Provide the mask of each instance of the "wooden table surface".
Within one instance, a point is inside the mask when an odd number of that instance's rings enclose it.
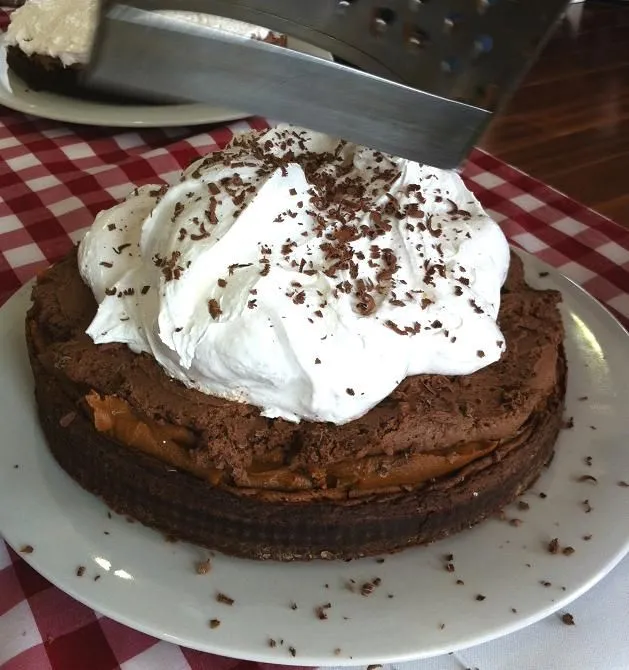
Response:
[[[573,5],[506,109],[492,124],[480,144],[486,150],[629,228],[629,6],[603,2],[588,2]]]

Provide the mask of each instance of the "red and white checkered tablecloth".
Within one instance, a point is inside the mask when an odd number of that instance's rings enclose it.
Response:
[[[264,120],[252,119],[213,129],[191,128],[122,131],[67,125],[28,117],[0,107],[0,304],[40,270],[63,256],[79,238],[100,209],[110,206],[137,185],[172,180],[191,159],[224,145],[235,132],[251,127],[264,128]],[[226,659],[177,647],[130,629],[96,613],[68,597],[36,573],[0,540],[0,667],[9,670],[107,670],[145,668],[158,669],[259,670],[259,664]],[[515,244],[548,262],[606,304],[625,324],[629,324],[629,231],[481,151],[474,151],[463,173],[464,179]]]

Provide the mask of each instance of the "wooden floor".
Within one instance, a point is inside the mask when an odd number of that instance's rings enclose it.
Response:
[[[629,227],[629,6],[602,2],[588,2],[571,7],[567,18],[563,21],[507,108],[494,122],[480,145],[493,154],[622,224]]]

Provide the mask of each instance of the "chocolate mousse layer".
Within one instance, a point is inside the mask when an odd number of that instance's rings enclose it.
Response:
[[[93,296],[79,276],[75,252],[39,277],[27,319],[27,335],[41,420],[53,453],[62,466],[87,489],[103,497],[113,508],[177,537],[237,555],[281,559],[354,556],[397,550],[412,544],[428,542],[468,526],[499,510],[532,483],[551,455],[560,425],[565,385],[565,365],[562,349],[563,329],[557,306],[561,296],[555,291],[535,291],[524,283],[521,261],[514,255],[502,298],[499,321],[508,348],[500,361],[466,377],[423,375],[406,379],[395,392],[361,418],[343,426],[262,418],[257,408],[201,394],[167,377],[150,356],[133,354],[124,344],[96,345],[84,334],[97,309]]]

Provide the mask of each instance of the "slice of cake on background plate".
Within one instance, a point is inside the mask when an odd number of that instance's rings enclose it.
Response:
[[[175,537],[235,555],[264,559],[348,558],[398,550],[460,531],[499,511],[532,484],[551,457],[561,424],[566,372],[558,292],[532,290],[524,280],[521,260],[510,253],[505,236],[456,175],[290,126],[238,135],[227,148],[192,163],[174,186],[145,186],[98,216],[77,250],[38,277],[26,326],[40,418],[52,452],[67,473],[115,509]]]
[[[76,97],[86,97],[118,102],[138,102],[129,99],[89,91],[81,87],[79,79],[82,70],[88,61],[96,26],[98,7],[98,0],[27,0],[25,4],[11,14],[9,26],[5,35],[5,42],[7,46],[7,63],[10,69],[34,90],[44,90]],[[239,34],[285,46],[287,38],[264,28],[222,17],[198,13],[165,10],[159,13],[181,20]]]

